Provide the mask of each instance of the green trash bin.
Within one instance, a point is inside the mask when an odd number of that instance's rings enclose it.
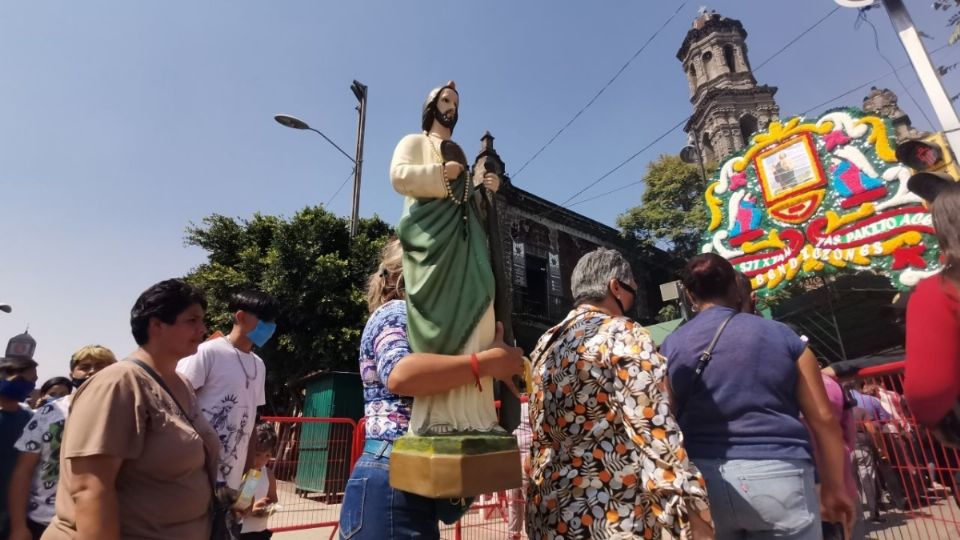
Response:
[[[300,430],[298,463],[295,484],[298,494],[321,493],[329,501],[337,498],[343,493],[350,470],[350,454],[354,433],[353,427],[348,424],[320,422],[304,422]],[[347,418],[356,421],[364,415],[362,385],[359,373],[326,372],[315,374],[305,381],[305,395],[304,418]]]

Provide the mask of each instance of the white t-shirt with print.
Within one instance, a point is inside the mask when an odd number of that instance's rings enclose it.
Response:
[[[69,410],[70,395],[47,403],[34,412],[33,417],[29,420],[15,446],[19,452],[39,454],[40,458],[32,476],[28,506],[28,518],[38,524],[48,524],[55,517],[55,502],[60,470],[60,447],[66,418]]]
[[[196,354],[180,360],[177,369],[192,385],[196,391],[199,405],[209,423],[218,433],[221,443],[218,479],[234,490],[240,487],[249,446],[249,441],[256,419],[256,408],[265,404],[265,365],[261,358],[252,352],[246,353],[236,348],[225,338],[216,338],[200,345]]]

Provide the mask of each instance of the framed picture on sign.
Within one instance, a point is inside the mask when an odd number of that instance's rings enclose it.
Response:
[[[765,199],[768,203],[782,199],[799,192],[825,185],[825,178],[812,142],[808,135],[793,138],[763,151],[756,156],[755,165]]]

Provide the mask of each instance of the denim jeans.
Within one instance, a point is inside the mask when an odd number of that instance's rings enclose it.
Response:
[[[696,459],[695,463],[702,473],[707,484],[707,489],[718,540],[736,539],[751,540],[769,539],[788,540],[819,540],[821,536],[819,505],[814,479],[813,462],[797,460],[730,460]]]
[[[391,488],[389,484],[389,456],[379,457],[365,452],[357,462],[346,487],[340,515],[339,532],[341,540],[439,539],[438,519],[434,500]]]

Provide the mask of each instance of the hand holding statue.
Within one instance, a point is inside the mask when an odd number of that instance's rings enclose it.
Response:
[[[493,341],[488,349],[478,354],[481,376],[489,376],[501,381],[511,392],[519,398],[519,392],[513,381],[513,376],[523,375],[524,365],[523,352],[520,348],[511,346],[504,342],[504,330],[502,322],[496,322],[496,333]]]
[[[476,169],[475,176],[474,185],[478,185],[482,183],[483,187],[492,193],[496,193],[499,189],[501,184],[501,178],[494,172],[484,171],[479,168]]]

